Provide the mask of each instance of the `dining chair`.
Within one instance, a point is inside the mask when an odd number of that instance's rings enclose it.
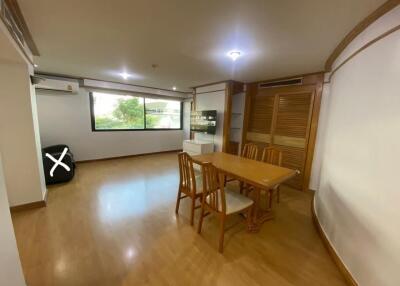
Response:
[[[256,144],[252,143],[246,143],[243,148],[240,156],[248,159],[257,160],[258,156],[258,148]],[[243,192],[243,191],[248,189],[249,188],[245,183],[241,182],[239,182],[239,188],[241,195]],[[227,179],[226,182],[233,181],[236,179]]]
[[[178,154],[179,169],[180,177],[175,213],[178,214],[181,200],[188,197],[191,198],[191,207],[190,224],[193,225],[194,223],[194,213],[195,209],[200,208],[201,205],[196,206],[196,200],[202,196],[202,178],[201,174],[196,176],[193,167],[193,162],[191,157],[185,152],[182,152]]]
[[[200,235],[202,228],[203,220],[205,216],[211,213],[215,213],[219,217],[220,221],[219,252],[222,253],[223,251],[226,216],[238,213],[247,213],[247,225],[249,229],[251,223],[252,209],[254,202],[249,198],[236,192],[231,191],[224,187],[224,179],[225,175],[210,163],[205,163],[202,165],[203,183],[203,192],[200,219],[198,227],[198,232]]]
[[[282,151],[274,147],[265,147],[262,152],[261,161],[267,163],[278,166],[282,166],[282,160],[283,154],[282,156]],[[275,190],[277,194],[277,203],[281,202],[280,201],[280,186],[279,184],[269,191],[269,200],[268,204],[270,209],[272,205],[272,198],[274,189]]]
[[[242,157],[254,160],[257,160],[258,154],[258,148],[256,144],[252,143],[246,143],[243,148],[241,155]]]

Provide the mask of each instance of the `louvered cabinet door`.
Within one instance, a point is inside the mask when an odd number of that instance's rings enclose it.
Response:
[[[271,142],[271,132],[272,124],[274,109],[274,105],[275,95],[262,95],[258,94],[253,97],[251,101],[251,105],[249,123],[246,136],[246,141],[255,143],[261,147],[268,146]]]
[[[303,189],[304,171],[306,157],[308,136],[310,124],[313,98],[313,92],[306,91],[304,92],[283,94],[279,94],[276,96],[275,111],[273,121],[272,134],[272,144],[283,151],[283,166],[293,169],[297,169],[302,173],[289,181],[288,180],[287,184],[297,189]]]
[[[310,177],[312,164],[322,91],[324,76],[323,72],[318,74],[305,75],[285,80],[274,80],[262,82],[255,82],[246,85],[246,102],[244,122],[244,128],[242,136],[242,142],[252,142],[256,143],[261,147],[271,145],[281,150],[283,154],[283,166],[301,171],[300,175],[288,181],[289,185],[299,190],[307,190]],[[259,151],[263,151],[260,147]]]

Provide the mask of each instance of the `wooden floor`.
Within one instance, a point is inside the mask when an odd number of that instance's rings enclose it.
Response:
[[[235,216],[227,222],[232,226],[226,233],[224,255],[217,252],[218,223],[214,217],[206,217],[201,237],[188,222],[188,202],[183,201],[179,217],[174,213],[178,179],[177,154],[163,154],[78,164],[76,176],[70,183],[49,188],[48,204],[46,208],[14,213],[13,220],[24,273],[28,286],[41,285],[210,285],[345,285],[344,280],[326,251],[312,223],[310,210],[311,194],[303,193],[286,188],[282,188],[281,203],[275,207],[276,219],[264,224],[259,233],[247,233],[241,217]]]

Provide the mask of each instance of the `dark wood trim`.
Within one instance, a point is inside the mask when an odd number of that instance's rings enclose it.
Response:
[[[38,201],[21,205],[14,206],[10,207],[10,211],[13,212],[17,212],[22,211],[39,208],[46,207],[46,203],[43,199],[42,201]]]
[[[93,93],[91,92],[89,92],[89,106],[90,116],[91,128],[92,132],[95,131],[96,131],[95,126],[95,121],[94,108],[94,104]]]
[[[388,0],[360,22],[352,29],[338,45],[334,50],[327,60],[325,64],[325,71],[331,71],[333,63],[349,44],[360,34],[369,26],[379,18],[400,4],[400,0]]]
[[[239,150],[240,155],[242,152],[243,146],[244,146],[247,140],[247,133],[250,116],[251,106],[251,92],[255,92],[253,90],[256,86],[252,84],[246,84],[245,100],[245,104],[243,118],[242,138],[241,145],[241,150]]]
[[[26,60],[28,62],[32,65],[34,65],[34,64],[31,58],[31,55],[28,54],[25,47],[23,46],[12,32],[8,26],[5,22],[3,18],[4,17],[0,17],[0,23],[1,21],[7,30],[10,36],[14,42],[19,48],[19,50],[22,54],[22,55]]]
[[[31,51],[34,56],[40,56],[39,50],[38,49],[29,30],[20,8],[18,4],[17,0],[4,0],[5,3],[9,9],[12,15],[18,26],[23,34],[23,37],[27,45]]]
[[[279,103],[280,95],[278,92],[274,97],[274,103],[273,112],[271,120],[271,124],[270,131],[269,133],[271,137],[270,141],[269,146],[274,146],[275,142],[275,138],[276,128],[278,118],[279,108]]]
[[[324,78],[324,74],[319,74],[319,81],[316,85],[312,106],[311,118],[310,127],[308,131],[307,140],[306,158],[305,163],[304,170],[303,191],[308,189],[310,181],[312,169],[312,166],[314,155],[318,126],[320,110],[322,98],[323,84]]]
[[[315,195],[312,200],[311,207],[312,218],[314,225],[322,240],[328,252],[332,259],[335,263],[344,277],[349,286],[358,286],[358,284],[349,271],[336,252],[334,248],[331,244],[320,224],[317,216],[315,210]]]
[[[10,207],[10,211],[12,212],[16,212],[28,210],[45,207],[47,206],[48,192],[47,188],[46,191],[46,192],[43,200],[19,205],[14,206]]]
[[[232,108],[232,99],[233,83],[229,81],[226,85],[225,94],[224,115],[223,129],[222,140],[222,151],[227,153],[229,149],[230,135],[231,112]]]
[[[398,25],[393,28],[389,30],[381,35],[370,41],[360,48],[353,53],[345,60],[332,71],[329,77],[329,82],[332,77],[339,69],[356,56],[363,51],[375,43],[386,37],[399,30],[400,30],[400,25]]]
[[[84,163],[88,163],[100,161],[104,161],[120,159],[130,158],[143,156],[160,154],[175,153],[182,152],[182,149],[175,149],[177,150],[172,150],[155,152],[145,153],[128,155],[112,157],[102,158],[96,159],[84,160],[76,161],[76,163],[80,164]]]
[[[83,81],[84,79],[91,80],[101,81],[110,83],[119,84],[136,87],[147,88],[158,90],[160,90],[177,93],[188,95],[193,93],[192,92],[176,91],[168,89],[147,86],[134,84],[123,82],[113,81],[95,78],[86,77],[82,76],[76,76],[64,74],[47,72],[38,71],[34,73],[36,74],[35,75],[41,76],[56,77],[70,79]],[[94,87],[97,89],[104,89],[106,88],[102,88]],[[106,90],[110,90],[112,89],[108,89]]]
[[[308,73],[302,74],[297,74],[295,75],[282,77],[270,79],[259,81],[249,83],[247,83],[252,85],[253,84],[257,85],[261,83],[268,83],[277,81],[286,80],[294,78],[302,78],[303,80],[302,86],[303,85],[314,84],[318,82],[319,82],[318,78],[320,75],[325,73],[325,71],[319,71],[317,72]]]

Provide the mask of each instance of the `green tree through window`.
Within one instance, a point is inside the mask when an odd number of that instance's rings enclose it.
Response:
[[[131,98],[133,99],[124,100],[120,99],[116,109],[113,112],[114,117],[116,118],[128,126],[128,128],[137,129],[144,127],[144,111],[143,104],[140,104],[138,98]]]
[[[152,99],[127,95],[105,94],[96,92],[91,94],[92,100],[92,109],[94,120],[94,130],[101,130],[136,129],[144,129],[146,119],[146,128],[173,129],[177,129],[181,128],[180,118],[181,108],[179,101],[156,99]],[[146,102],[146,112],[144,106],[144,102]]]

